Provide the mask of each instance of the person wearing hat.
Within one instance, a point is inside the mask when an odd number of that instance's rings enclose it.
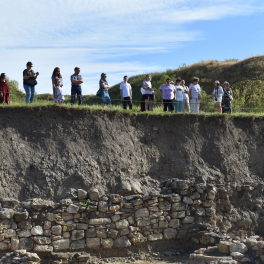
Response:
[[[177,78],[175,87],[176,93],[176,102],[175,100],[174,105],[175,113],[180,113],[182,112],[183,98],[184,89],[180,84],[181,80]]]
[[[36,86],[37,82],[36,80],[39,74],[38,72],[36,73],[32,70],[33,64],[33,63],[29,61],[26,65],[27,69],[26,68],[23,72],[23,84],[26,94],[26,103],[32,103],[34,98],[35,88],[35,84]]]
[[[215,105],[219,113],[222,113],[221,102],[222,102],[223,90],[221,86],[220,87],[220,83],[217,79],[214,83],[215,87],[214,88],[213,94],[214,100]]]
[[[174,110],[173,103],[173,99],[176,99],[176,93],[174,85],[171,84],[171,79],[169,78],[166,79],[166,84],[161,85],[159,89],[158,90],[161,95],[162,95],[164,107],[164,112],[167,112],[168,107],[169,109],[169,110],[172,114]]]
[[[189,96],[191,104],[191,112],[195,114],[197,113],[198,115],[199,111],[201,95],[201,89],[199,83],[198,85],[199,79],[198,77],[194,77],[193,82],[189,87]]]
[[[228,113],[232,114],[232,106],[233,94],[232,89],[231,89],[229,84],[226,80],[223,84],[223,88],[222,105],[222,113]]]

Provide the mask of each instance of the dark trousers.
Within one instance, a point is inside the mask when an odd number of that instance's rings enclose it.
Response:
[[[78,104],[78,105],[82,105],[82,90],[80,86],[76,86],[72,85],[71,90],[71,105],[74,105],[75,99],[75,94],[77,94]]]
[[[145,110],[145,101],[148,97],[147,96],[143,94],[141,98],[141,112],[144,112]],[[148,105],[148,109],[149,111],[149,107]]]
[[[164,110],[166,113],[167,109],[168,107],[169,109],[169,111],[173,111],[174,109],[173,104],[173,100],[167,100],[163,99],[164,106]]]
[[[130,97],[124,97],[123,103],[123,107],[126,111],[127,107],[127,103],[129,105],[129,109],[132,110],[133,105],[132,107],[132,100],[131,102]]]

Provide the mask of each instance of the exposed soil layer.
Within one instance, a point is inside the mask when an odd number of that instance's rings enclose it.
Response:
[[[201,116],[182,114],[164,116],[127,114],[111,111],[92,111],[85,109],[72,109],[54,106],[50,107],[0,108],[0,161],[1,167],[0,196],[21,199],[39,197],[53,199],[63,197],[69,188],[82,189],[87,190],[92,187],[98,188],[101,193],[118,193],[122,194],[147,193],[153,188],[158,190],[160,182],[172,178],[183,178],[196,177],[198,181],[205,181],[214,183],[251,181],[264,178],[264,119],[251,117]]]

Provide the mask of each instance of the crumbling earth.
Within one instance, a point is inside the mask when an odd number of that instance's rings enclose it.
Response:
[[[124,195],[139,193],[148,193],[153,189],[158,191],[160,182],[172,178],[183,178],[196,177],[197,181],[215,183],[252,181],[263,178],[264,164],[264,122],[262,117],[203,116],[183,114],[158,116],[143,114],[126,114],[113,111],[92,111],[88,109],[72,109],[61,107],[9,107],[0,109],[0,147],[1,151],[0,162],[0,196],[14,198],[22,200],[38,197],[53,199],[63,197],[66,191],[71,187],[77,189],[81,188],[87,190],[92,187],[96,187],[102,193],[118,193]]]

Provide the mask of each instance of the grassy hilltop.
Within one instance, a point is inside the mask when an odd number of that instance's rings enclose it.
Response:
[[[218,80],[222,83],[225,81],[229,82],[234,92],[233,108],[238,111],[246,111],[242,108],[264,108],[264,56],[255,56],[239,61],[235,59],[220,61],[212,60],[208,61],[204,61],[187,66],[183,65],[176,69],[162,72],[151,73],[152,77],[152,83],[156,96],[155,101],[158,102],[162,101],[161,95],[157,91],[160,85],[164,84],[167,77],[170,77],[174,82],[178,78],[185,79],[188,86],[190,85],[194,76],[200,77],[200,83],[203,93],[202,106],[202,110],[209,112],[215,111],[212,99],[210,95],[213,90],[213,81]],[[133,100],[137,101],[141,101],[141,91],[140,93],[141,84],[145,77],[145,74],[130,77],[129,82],[132,86],[133,96]],[[121,105],[120,96],[120,83],[113,86],[109,89],[109,93],[114,105]],[[89,105],[100,104],[99,98],[94,98],[94,94],[89,96],[83,96],[83,103]],[[52,100],[52,96],[47,94],[38,95],[38,101]],[[13,96],[12,100],[17,102],[21,101],[23,97],[20,92],[17,97]],[[13,81],[12,91],[15,91],[15,81]],[[66,98],[66,103],[70,103],[70,98]]]
[[[264,87],[264,56],[255,56],[239,61],[234,59],[223,61],[209,60],[211,61],[204,61],[187,66],[183,65],[176,69],[172,70],[168,70],[165,72],[151,73],[152,77],[152,84],[155,91],[156,98],[155,101],[157,102],[162,100],[161,96],[157,91],[160,85],[164,84],[167,77],[169,77],[175,82],[177,78],[185,79],[188,86],[190,85],[194,76],[200,77],[200,82],[203,92],[202,106],[207,108],[205,110],[210,111],[214,108],[210,94],[213,92],[213,82],[218,79],[222,84],[225,80],[229,82],[234,92],[234,98],[233,105],[237,108],[250,108],[254,107],[264,108],[264,95],[263,91]],[[129,82],[132,86],[133,94],[133,100],[140,101],[141,99],[141,94],[140,92],[141,84],[145,77],[146,74],[134,76],[129,78]],[[111,99],[120,99],[120,83],[113,86],[109,91]],[[84,103],[91,104],[98,104],[98,100],[87,96]],[[120,104],[120,101],[113,101],[113,104]]]

